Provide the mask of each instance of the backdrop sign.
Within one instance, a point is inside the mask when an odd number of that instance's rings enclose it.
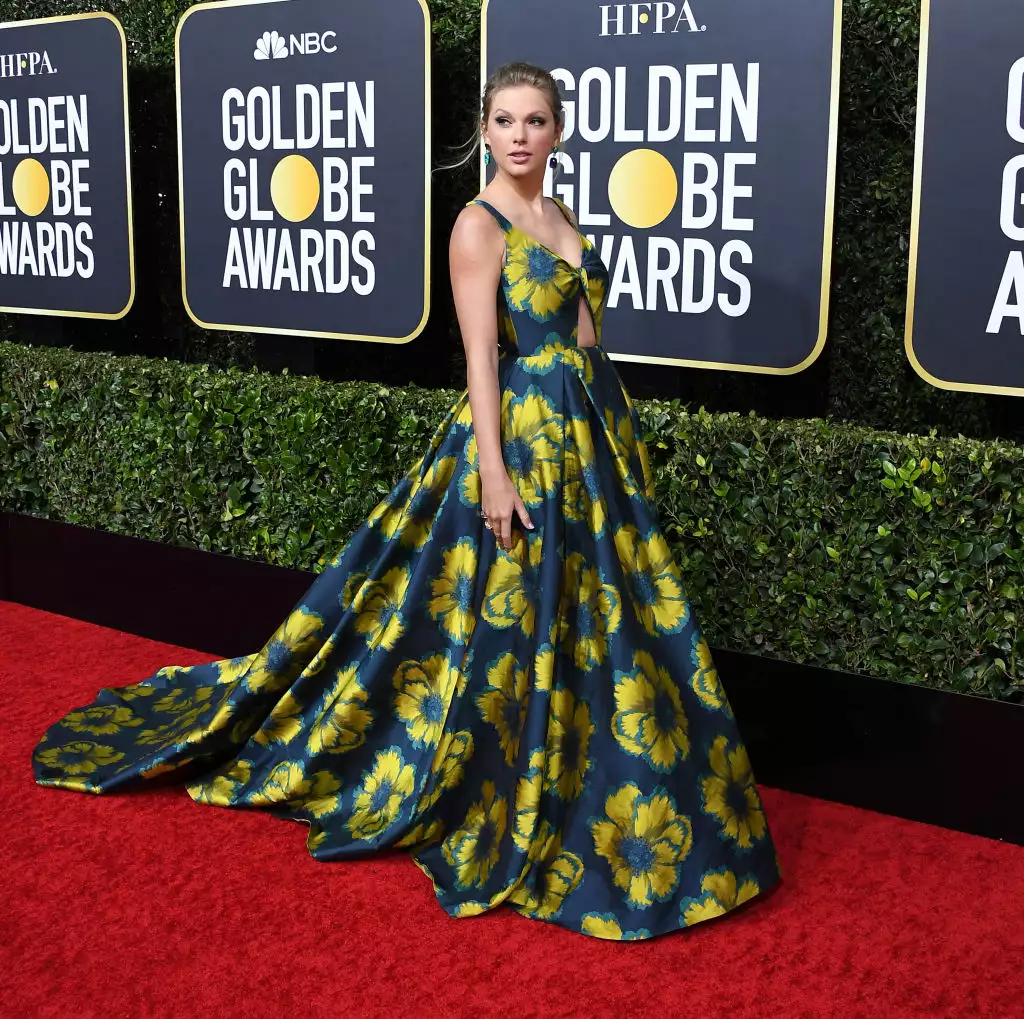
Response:
[[[414,339],[426,322],[429,300],[429,22],[424,0],[397,0],[384,4],[341,0],[234,0],[194,6],[181,18],[177,38],[180,193],[184,299],[189,315],[200,325],[212,328],[398,342]]]
[[[758,0],[679,0],[645,3],[604,3],[582,0],[484,0],[483,77],[507,60],[524,59],[551,69],[562,86],[567,120],[560,172],[548,179],[547,188],[576,210],[582,231],[596,244],[612,275],[603,344],[615,358],[785,374],[805,369],[821,351],[825,338],[830,263],[837,112],[841,0],[793,0],[781,5]]]
[[[951,0],[923,0],[916,156],[905,344],[910,361],[921,376],[938,387],[957,390],[1024,395],[1024,6],[997,0],[973,0],[968,6]]]
[[[0,311],[108,319],[123,317],[135,298],[127,105],[126,47],[122,26],[110,14],[98,13],[0,24]]]

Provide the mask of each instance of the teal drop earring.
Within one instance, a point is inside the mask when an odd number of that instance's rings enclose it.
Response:
[[[491,160],[491,155],[490,151],[489,146],[485,146],[484,159],[484,165],[486,166],[490,164]]]
[[[557,144],[552,151],[549,161],[549,167],[554,170],[558,164],[557,156],[558,150]]]

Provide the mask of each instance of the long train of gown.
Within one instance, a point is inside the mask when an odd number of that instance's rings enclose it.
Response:
[[[164,668],[138,684],[104,689],[92,704],[68,713],[48,730],[33,755],[36,778],[41,785],[98,793],[177,778],[197,803],[260,809],[309,824],[308,850],[325,862],[394,846],[410,850],[448,914],[465,918],[505,903],[525,915],[606,939],[640,939],[720,916],[778,883],[778,860],[740,733],[658,522],[640,422],[604,350],[575,345],[581,295],[599,335],[609,276],[592,243],[582,237],[583,263],[577,267],[522,232],[484,202],[507,238],[499,301],[501,426],[504,460],[536,527],[517,531],[511,552],[501,551],[481,521],[478,457],[465,393],[438,427],[427,451],[317,579],[258,654],[209,664]]]

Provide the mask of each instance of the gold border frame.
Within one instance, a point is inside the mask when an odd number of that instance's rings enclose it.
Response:
[[[655,357],[607,352],[610,358],[618,361],[682,366],[773,375],[791,375],[806,370],[820,355],[827,340],[834,233],[834,217],[841,59],[843,0],[833,0],[833,24],[831,86],[826,175],[825,213],[820,293],[818,338],[810,353],[800,362],[788,368],[781,368],[725,362],[714,362],[680,358]],[[483,0],[481,12],[481,88],[487,77],[486,53],[487,47],[487,14],[491,0]],[[481,188],[486,183],[481,153]]]
[[[919,246],[919,233],[923,171],[923,156],[931,0],[922,0],[921,14],[916,128],[908,275],[904,341],[906,355],[915,372],[924,380],[937,388],[953,391],[1001,395],[1024,396],[1024,388],[952,382],[940,378],[930,373],[919,360],[913,346],[913,341]]]
[[[424,79],[425,123],[424,190],[425,219],[424,226],[424,299],[422,317],[413,332],[404,337],[388,337],[375,335],[293,329],[264,326],[205,322],[194,314],[187,298],[185,267],[185,219],[183,178],[180,37],[185,22],[196,13],[219,8],[253,6],[287,2],[292,0],[213,0],[192,6],[180,18],[175,34],[175,65],[179,190],[179,217],[182,300],[187,314],[192,321],[204,329],[237,332],[402,344],[409,343],[422,333],[429,318],[431,303],[431,172],[432,116],[431,21],[426,0],[416,0],[423,13],[425,70]]]
[[[118,19],[108,12],[88,12],[79,14],[13,21],[0,23],[0,30],[25,26],[93,19],[104,19],[114,24],[121,39],[122,69],[122,81],[124,112],[127,214],[130,288],[127,304],[117,313],[106,313],[0,306],[0,312],[7,313],[114,321],[124,318],[133,306],[136,294],[136,282],[134,236],[133,183],[132,179],[130,115],[128,91],[127,44],[123,27]]]

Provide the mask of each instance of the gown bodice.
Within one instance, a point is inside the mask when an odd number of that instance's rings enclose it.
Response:
[[[567,345],[575,346],[578,332],[580,297],[584,296],[593,319],[597,345],[601,344],[601,324],[608,291],[608,271],[593,243],[578,230],[582,247],[582,263],[577,266],[519,229],[494,207],[481,198],[469,203],[482,206],[495,218],[505,237],[506,252],[498,295],[499,321],[499,343],[502,349],[521,357],[531,356],[556,339]],[[567,207],[557,199],[553,199],[567,219],[572,223]]]

